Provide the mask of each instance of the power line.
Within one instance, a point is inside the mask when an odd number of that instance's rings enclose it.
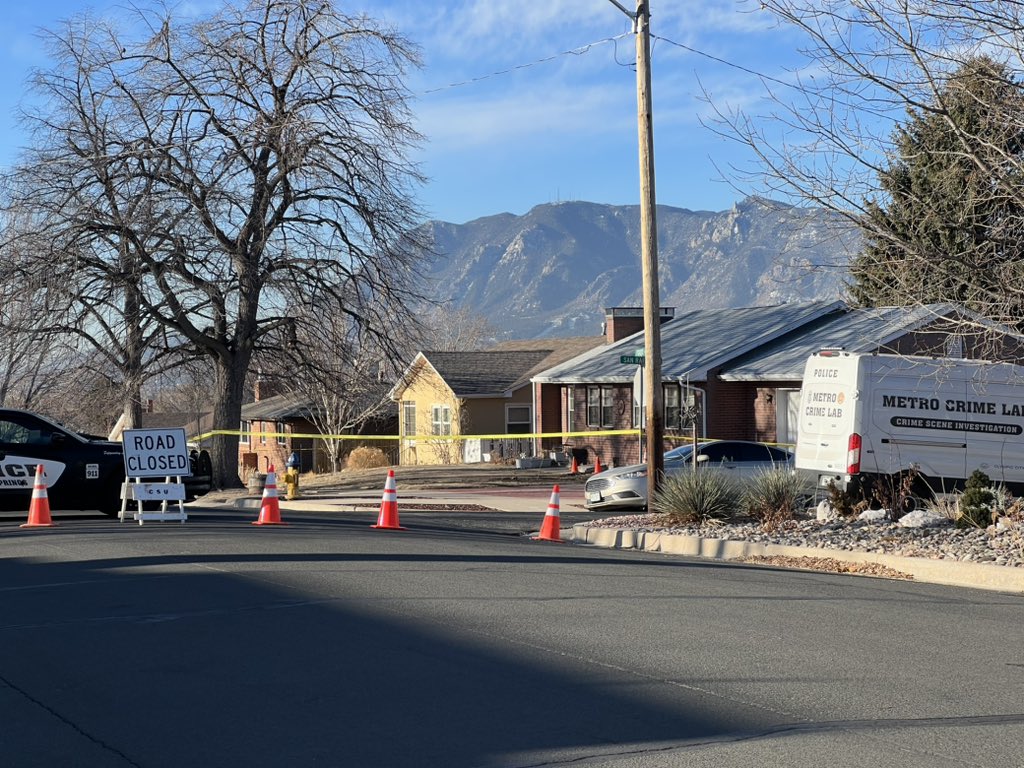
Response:
[[[651,38],[677,47],[686,51],[731,68],[739,70],[763,80],[773,82],[786,87],[794,87],[793,83],[787,82],[770,76],[700,50],[664,37],[652,34]]]
[[[628,32],[612,37],[605,38],[568,50],[533,61],[513,66],[506,69],[475,77],[470,79],[433,88],[422,91],[424,95],[478,83],[492,78],[509,74],[516,71],[529,68],[552,61],[565,56],[574,55],[578,56],[586,54],[593,48],[600,45],[616,42],[625,37],[629,37],[633,34]]]

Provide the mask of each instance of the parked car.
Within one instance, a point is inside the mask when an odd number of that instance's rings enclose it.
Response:
[[[121,507],[121,486],[125,478],[125,471],[122,445],[99,437],[77,433],[41,415],[18,409],[0,408],[0,510],[29,510],[37,464],[43,464],[46,473],[48,501],[53,509],[97,509],[109,515],[117,514]],[[195,450],[190,455],[192,477],[184,479],[187,500],[191,500],[209,490],[212,471],[208,452]]]
[[[793,455],[789,450],[759,442],[728,440],[698,442],[696,460],[698,468],[729,472],[740,478],[751,477],[759,472],[781,466],[793,468]],[[647,464],[613,468],[594,475],[585,482],[585,505],[588,510],[621,508],[626,509],[645,508],[648,501]],[[664,458],[666,476],[693,468],[693,444],[689,443],[666,452]]]

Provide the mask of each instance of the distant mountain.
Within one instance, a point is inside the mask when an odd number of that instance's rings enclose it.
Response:
[[[459,225],[436,221],[427,223],[438,257],[427,273],[435,280],[439,297],[486,316],[509,339],[599,334],[605,306],[641,306],[640,206],[617,206],[580,202],[538,205],[523,216],[499,214]],[[750,197],[727,211],[709,212],[658,206],[660,304],[680,309],[734,307],[777,304],[795,300],[839,298],[849,258],[856,252],[859,236],[852,226],[824,210],[800,208]]]

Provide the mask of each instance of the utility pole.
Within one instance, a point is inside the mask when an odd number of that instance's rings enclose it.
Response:
[[[608,0],[632,19],[636,38],[636,62],[639,152],[642,284],[645,336],[644,390],[643,401],[647,406],[646,425],[646,460],[648,471],[648,493],[650,498],[661,485],[664,473],[664,429],[661,360],[660,310],[653,133],[653,113],[651,93],[649,6],[648,0],[636,0],[636,11],[632,13],[616,0]]]

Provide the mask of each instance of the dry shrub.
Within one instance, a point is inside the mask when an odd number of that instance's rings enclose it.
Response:
[[[351,469],[369,469],[389,466],[390,462],[388,457],[381,448],[361,446],[354,449],[350,452],[346,459],[346,468]]]
[[[803,475],[799,475],[785,468],[777,467],[757,474],[745,485],[741,499],[741,508],[751,517],[759,522],[765,530],[774,530],[788,521],[794,520],[807,506],[812,496],[814,489]]]

